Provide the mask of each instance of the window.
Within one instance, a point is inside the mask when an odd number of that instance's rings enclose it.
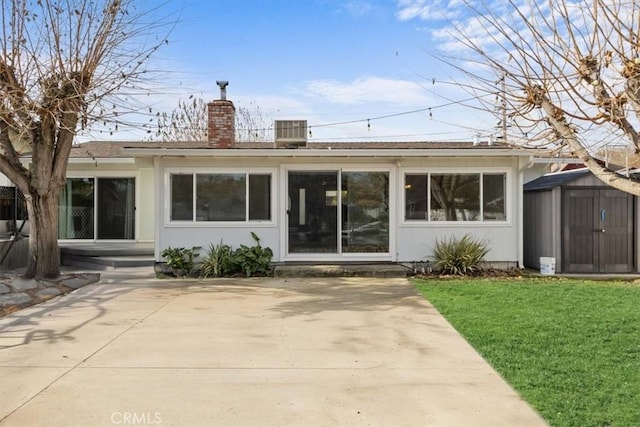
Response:
[[[193,220],[193,174],[184,175],[180,174],[171,175],[171,220]]]
[[[505,183],[506,179],[505,174],[483,174],[483,217],[484,221],[502,221],[506,220],[505,205]]]
[[[479,174],[431,174],[430,179],[430,213],[429,217],[431,221],[476,221],[480,219]]]
[[[257,175],[251,174],[249,177],[249,220],[271,220],[271,176],[266,174],[262,175]]]
[[[450,222],[474,222],[506,221],[506,213],[505,199],[506,189],[506,173],[410,173],[405,175],[405,220],[410,221]]]
[[[245,174],[196,174],[196,221],[245,221],[246,189],[246,178]]]
[[[223,222],[266,221],[271,220],[271,174],[223,173],[176,173],[170,175],[170,221]]]
[[[405,218],[408,220],[425,220],[428,218],[427,201],[427,175],[412,175],[405,175],[405,202],[406,206],[405,213]]]
[[[21,221],[27,219],[26,204],[24,196],[20,190],[12,186],[0,186],[0,220],[4,221],[11,220]]]

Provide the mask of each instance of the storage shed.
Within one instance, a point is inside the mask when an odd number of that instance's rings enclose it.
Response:
[[[640,261],[639,239],[640,223],[639,215],[640,203],[637,197],[607,186],[599,180],[587,168],[545,175],[524,185],[524,262],[526,267],[540,269],[540,257],[555,257],[555,271],[565,273],[630,273],[639,271]]]

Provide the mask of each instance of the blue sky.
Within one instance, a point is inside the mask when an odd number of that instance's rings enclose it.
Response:
[[[450,102],[470,97],[468,93],[450,84],[454,71],[433,56],[444,39],[433,34],[446,32],[459,1],[397,0],[171,0],[162,12],[178,19],[168,46],[159,51],[152,64],[171,73],[161,83],[166,86],[150,99],[155,111],[172,111],[179,99],[194,94],[208,101],[219,97],[215,80],[229,80],[228,98],[238,106],[250,107],[258,105],[268,119],[306,119],[311,127],[314,140],[356,141],[361,140],[470,140],[476,132],[489,133],[494,125],[494,118]],[[145,134],[135,131],[118,131],[111,139],[143,139]],[[358,121],[342,125],[329,125],[346,121]],[[375,119],[380,116],[397,115],[391,118]],[[93,133],[91,138],[107,137]]]

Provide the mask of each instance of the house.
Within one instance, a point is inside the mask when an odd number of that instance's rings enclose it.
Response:
[[[235,107],[222,90],[220,98],[208,104],[208,142],[87,142],[72,149],[66,187],[60,199],[60,240],[155,242],[155,262],[162,262],[161,252],[166,248],[200,246],[205,249],[221,241],[236,247],[241,244],[253,244],[250,232],[256,232],[263,245],[273,249],[275,262],[397,262],[407,263],[428,260],[437,240],[468,234],[485,242],[491,248],[485,260],[500,267],[521,267],[523,263],[523,188],[526,173],[531,174],[532,153],[494,142],[368,142],[348,143],[306,142],[307,129],[305,121],[276,121],[276,142],[238,143],[234,137]]]
[[[640,202],[639,198],[612,188],[600,181],[585,167],[542,176],[524,184],[524,245],[525,267],[539,268],[540,257],[555,258],[555,271],[566,273],[628,273],[640,271]]]

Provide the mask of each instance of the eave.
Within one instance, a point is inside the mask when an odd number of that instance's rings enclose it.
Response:
[[[230,149],[182,149],[160,148],[129,148],[123,147],[122,153],[132,157],[152,157],[175,158],[212,157],[235,158],[324,158],[332,157],[353,158],[396,158],[433,157],[529,157],[530,153],[523,150],[504,148],[428,149],[330,149],[250,149],[246,150]]]

